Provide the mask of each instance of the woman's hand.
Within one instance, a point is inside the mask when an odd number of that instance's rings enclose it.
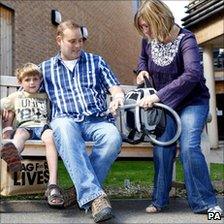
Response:
[[[153,107],[153,104],[158,102],[160,101],[159,97],[155,94],[151,94],[153,95],[147,96],[142,98],[138,103],[139,106],[144,108],[145,109]]]
[[[136,80],[138,85],[139,85],[143,83],[144,83],[144,77],[145,77],[149,79],[149,73],[146,71],[141,71],[138,75]]]

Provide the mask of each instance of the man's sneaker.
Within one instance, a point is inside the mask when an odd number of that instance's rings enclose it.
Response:
[[[112,208],[110,204],[109,200],[106,194],[104,194],[100,196],[93,201],[91,206],[92,214],[94,222],[99,222],[107,220],[111,218],[112,218]]]
[[[76,204],[77,202],[76,195],[76,191],[74,186],[72,187],[71,187],[67,189],[63,190],[63,196],[64,202],[63,207],[65,208]]]
[[[207,211],[207,213],[220,213],[221,216],[223,216],[223,210],[219,207],[221,206],[216,206],[209,208]]]

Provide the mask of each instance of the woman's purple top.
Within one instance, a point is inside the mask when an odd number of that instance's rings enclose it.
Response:
[[[142,50],[139,58],[137,70],[138,73],[144,70],[149,72],[153,80],[155,89],[158,91],[157,94],[161,101],[163,103],[177,110],[189,105],[202,104],[207,104],[209,99],[209,94],[208,89],[205,84],[205,80],[200,62],[200,58],[199,49],[194,35],[188,30],[181,28],[178,37],[172,42],[166,44],[160,43],[153,39],[150,43],[147,39],[142,39]]]

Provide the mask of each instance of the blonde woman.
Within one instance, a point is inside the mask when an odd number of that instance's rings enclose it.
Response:
[[[210,180],[207,165],[203,154],[200,147],[202,131],[207,119],[209,108],[208,104],[209,100],[209,93],[205,83],[205,79],[200,64],[200,58],[198,46],[194,35],[189,31],[180,27],[175,23],[173,14],[167,6],[160,0],[150,0],[144,2],[136,13],[134,21],[136,29],[143,37],[142,42],[141,53],[138,61],[137,74],[137,83],[140,84],[144,81],[144,77],[151,77],[158,92],[156,94],[143,98],[140,102],[140,106],[144,108],[152,107],[154,103],[161,102],[173,108],[179,113],[182,124],[182,132],[179,140],[180,148],[180,158],[183,165],[185,182],[188,196],[188,201],[191,208],[195,213],[199,213],[216,212],[223,213],[222,209],[218,206],[214,191]],[[146,208],[146,212],[151,213],[155,213],[160,211],[168,205],[169,201],[169,192],[171,188],[173,164],[176,152],[176,145],[165,147],[156,146],[154,149],[154,163],[155,167],[154,186],[152,204]],[[159,140],[164,141],[171,138],[174,131],[175,127],[171,119],[167,116],[167,124],[165,133],[161,136]]]

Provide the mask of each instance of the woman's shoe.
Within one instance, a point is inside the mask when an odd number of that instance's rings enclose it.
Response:
[[[151,204],[152,205],[150,205],[146,208],[146,212],[149,213],[157,213],[161,211],[161,208],[155,207],[155,206]]]
[[[209,208],[207,211],[207,213],[219,213],[221,217],[222,215],[223,217],[223,210],[219,207],[221,206],[216,206]]]

